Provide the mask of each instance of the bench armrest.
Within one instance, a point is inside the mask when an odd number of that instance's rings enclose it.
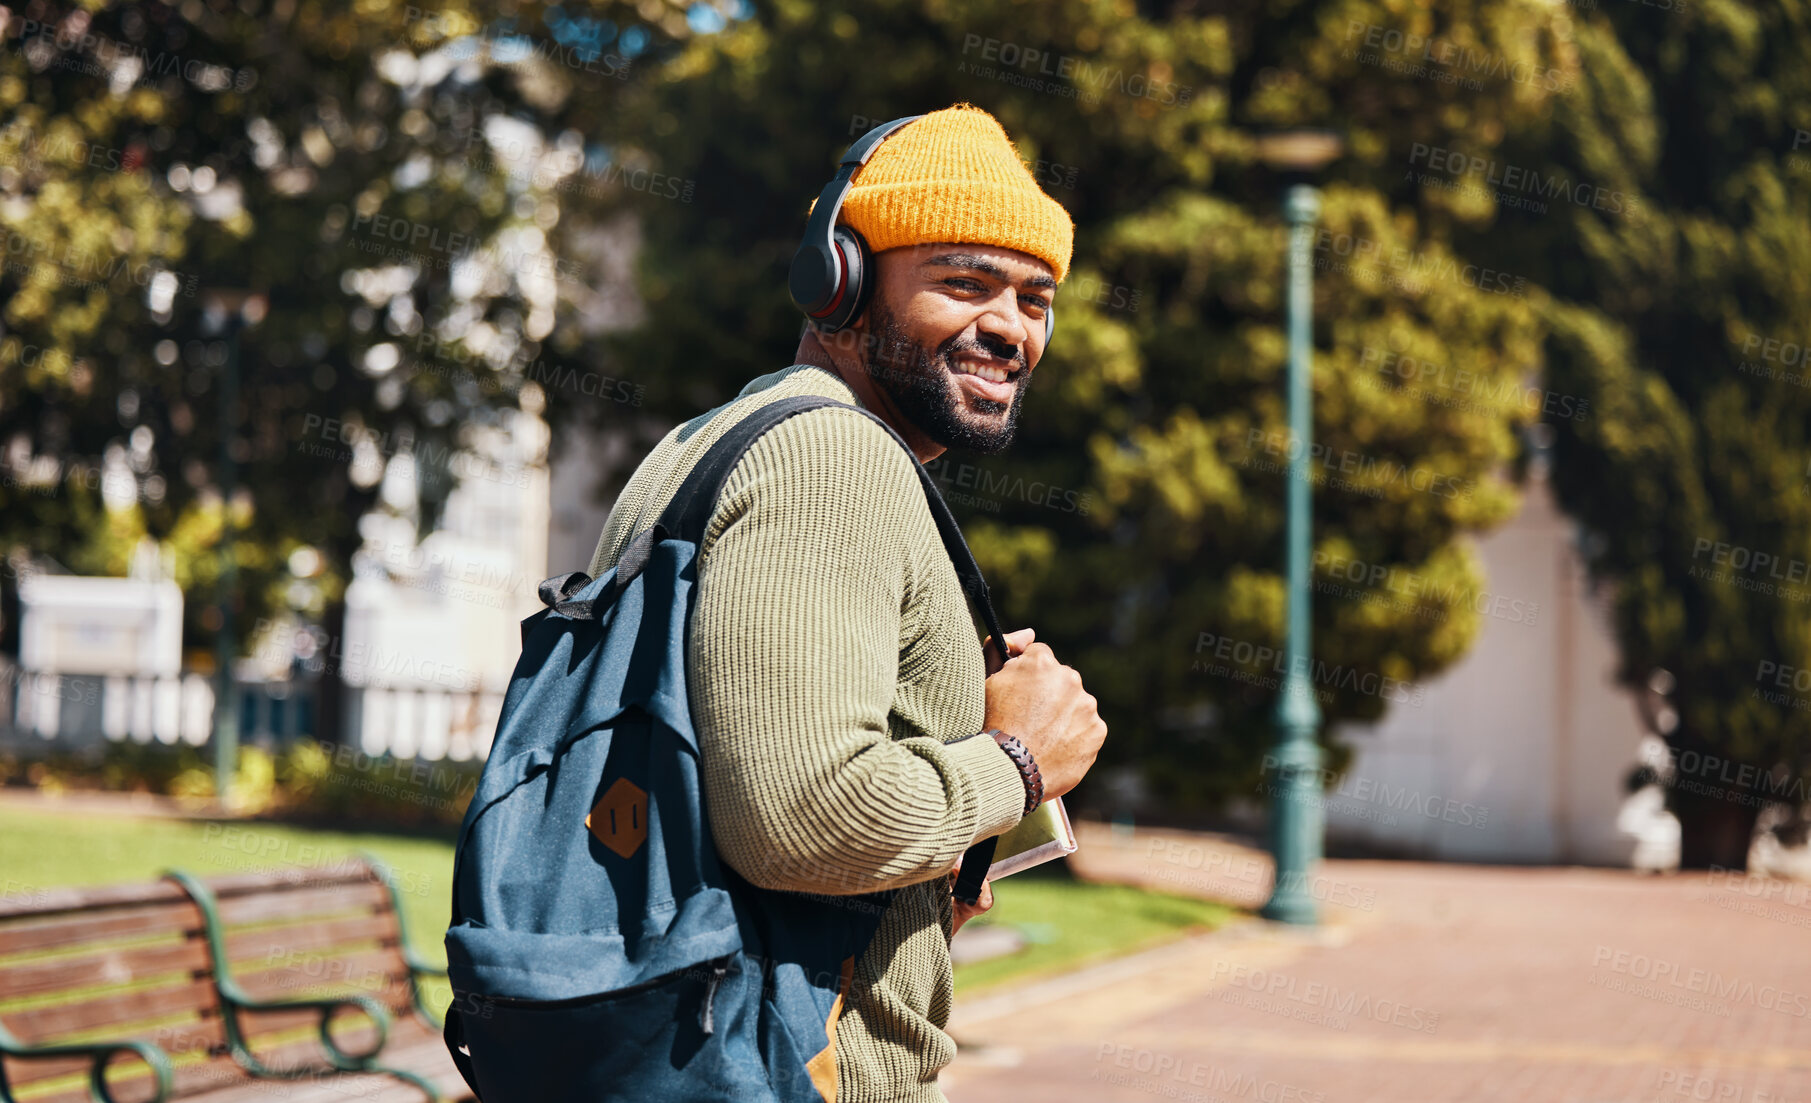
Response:
[[[237,1024],[237,1014],[310,1008],[319,1009],[318,1037],[332,1067],[338,1072],[383,1075],[400,1081],[422,1092],[430,1103],[438,1103],[440,1095],[434,1084],[419,1074],[378,1064],[375,1060],[387,1042],[390,1016],[381,1004],[366,995],[351,995],[331,998],[284,1000],[256,1000],[222,987],[221,991],[235,1059],[255,1076],[279,1079],[294,1079],[312,1074],[268,1068],[251,1053]],[[341,1007],[352,1007],[364,1012],[372,1019],[376,1034],[375,1043],[365,1053],[353,1054],[341,1049],[331,1036],[330,1029],[334,1012]]]
[[[448,973],[446,965],[430,963],[418,954],[409,939],[396,880],[386,864],[369,851],[360,851],[357,856],[367,864],[387,891],[398,921],[399,945],[404,962],[410,973],[411,998],[418,1015],[437,1030],[444,1028],[444,1020],[429,1007],[419,980],[422,975],[446,977]]]
[[[146,1103],[163,1103],[173,1089],[172,1066],[167,1054],[154,1043],[138,1040],[28,1046],[17,1043],[0,1028],[0,1060],[88,1057],[92,1060],[89,1077],[90,1094],[97,1103],[115,1103],[106,1080],[106,1070],[113,1054],[131,1051],[150,1068],[154,1078],[154,1093]],[[12,1097],[6,1086],[4,1073],[0,1071],[0,1096],[10,1101]]]
[[[356,994],[328,998],[287,1000],[261,1000],[251,999],[238,992],[228,992],[223,988],[221,994],[229,1012],[235,1019],[240,1012],[263,1012],[302,1009],[319,1010],[318,1031],[319,1039],[333,1067],[343,1071],[358,1071],[368,1068],[387,1041],[391,1017],[383,1006],[370,997]],[[371,1018],[376,1032],[375,1044],[363,1053],[350,1053],[342,1049],[331,1036],[330,1027],[335,1011],[347,1007],[362,1011]],[[259,1071],[263,1067],[242,1043],[236,1047],[244,1051],[245,1059]]]
[[[405,963],[410,972],[411,998],[418,1016],[437,1030],[444,1030],[444,1017],[435,1013],[429,1005],[420,980],[422,976],[448,977],[448,966],[424,961],[405,943],[402,947]]]
[[[413,973],[424,974],[444,977],[448,975],[448,969],[446,965],[433,963],[423,960],[410,948],[405,947],[403,956],[406,964]]]
[[[390,1015],[379,1002],[363,994],[282,1000],[256,1000],[235,981],[227,967],[224,937],[213,893],[204,883],[182,870],[170,870],[163,876],[178,883],[202,911],[210,955],[215,989],[221,999],[228,1046],[239,1064],[259,1076],[283,1076],[282,1072],[268,1068],[254,1055],[239,1022],[239,1013],[303,1009],[319,1011],[318,1033],[331,1065],[341,1071],[367,1070],[389,1036]],[[347,1007],[363,1011],[374,1021],[378,1044],[365,1054],[351,1054],[341,1048],[331,1037],[330,1024],[336,1010]]]

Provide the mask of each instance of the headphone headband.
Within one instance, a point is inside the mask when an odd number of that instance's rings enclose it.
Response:
[[[854,295],[848,295],[850,268],[836,242],[836,220],[851,187],[853,175],[866,164],[882,141],[900,128],[923,116],[913,115],[884,123],[870,130],[847,149],[839,161],[839,171],[824,188],[813,210],[802,242],[794,257],[789,274],[789,290],[796,305],[813,319],[833,329],[843,328],[860,311]],[[848,304],[858,309],[838,310]],[[833,323],[835,315],[847,315]]]
[[[860,166],[866,164],[879,144],[895,131],[924,116],[914,115],[893,120],[876,126],[850,146],[838,163],[842,166]]]

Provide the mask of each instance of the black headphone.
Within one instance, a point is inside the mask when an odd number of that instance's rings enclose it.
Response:
[[[866,277],[873,264],[872,251],[860,232],[836,222],[855,173],[868,162],[877,147],[895,131],[923,116],[914,115],[883,123],[858,139],[842,156],[837,173],[820,194],[789,270],[789,290],[793,303],[826,333],[845,329],[864,310],[872,294],[873,281]],[[1047,348],[1054,331],[1054,308],[1045,310]]]

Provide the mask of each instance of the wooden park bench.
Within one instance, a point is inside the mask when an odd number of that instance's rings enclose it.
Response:
[[[470,1098],[421,994],[418,975],[445,971],[420,962],[407,947],[392,881],[376,863],[355,859],[332,867],[196,878],[179,872],[153,883],[45,890],[0,901],[0,1103],[73,1103],[80,1100],[150,1103],[179,1099],[213,1103],[247,1100],[341,1101],[349,1097],[383,1103]]]

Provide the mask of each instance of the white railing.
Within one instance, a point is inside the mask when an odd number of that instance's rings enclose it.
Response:
[[[110,742],[205,747],[213,735],[215,696],[213,681],[195,671],[173,676],[90,676],[27,671],[0,662],[0,748],[15,750],[77,750]],[[414,687],[345,685],[340,688],[345,707],[343,742],[368,755],[432,761],[483,759],[488,753],[502,706],[502,693]],[[282,682],[240,682],[240,742],[277,749],[319,733],[319,682],[299,680]]]
[[[349,701],[346,741],[372,757],[387,754],[396,758],[463,761],[487,757],[503,705],[503,694],[414,688],[348,687],[344,690]]]

